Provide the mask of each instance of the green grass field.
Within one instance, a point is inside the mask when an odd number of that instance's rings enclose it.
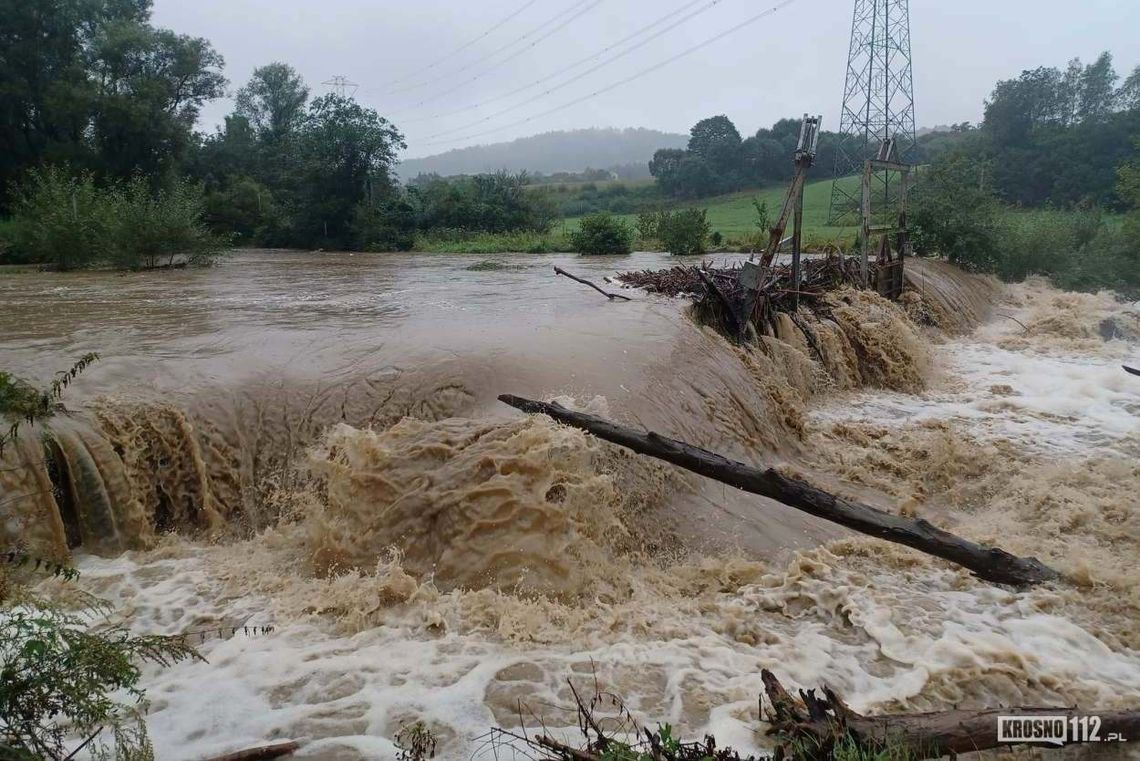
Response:
[[[766,239],[767,235],[755,226],[756,213],[751,200],[756,197],[767,202],[770,216],[774,219],[779,212],[786,192],[786,184],[756,190],[744,191],[687,202],[678,202],[670,205],[676,209],[692,206],[706,209],[712,230],[720,232],[728,243],[737,245]],[[818,247],[831,242],[851,248],[858,226],[835,227],[828,224],[832,180],[822,179],[807,183],[804,193],[804,236],[807,247]],[[842,180],[848,191],[856,195],[859,191],[859,177],[849,177]],[[569,218],[556,226],[557,230],[571,231],[577,228],[579,218]],[[620,215],[632,223],[636,223],[637,215]],[[792,226],[789,220],[789,235]]]

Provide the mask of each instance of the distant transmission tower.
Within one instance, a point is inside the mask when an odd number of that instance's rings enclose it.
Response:
[[[854,12],[845,85],[829,218],[831,224],[851,224],[859,218],[862,191],[856,189],[860,185],[851,181],[843,182],[841,178],[863,174],[865,159],[880,157],[885,149],[889,160],[906,162],[916,142],[909,18],[909,0],[855,0]],[[892,204],[892,186],[889,174],[878,172],[871,186],[875,209],[888,210]]]
[[[340,97],[354,96],[359,86],[357,83],[349,81],[344,75],[337,75],[321,83],[327,86]],[[350,87],[352,92],[348,93]]]

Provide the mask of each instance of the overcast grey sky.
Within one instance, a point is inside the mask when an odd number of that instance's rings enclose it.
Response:
[[[295,66],[318,95],[329,89],[319,83],[341,73],[361,85],[356,97],[392,120],[407,136],[409,158],[467,145],[501,141],[549,130],[598,126],[648,127],[685,133],[697,119],[725,112],[745,136],[785,115],[822,112],[826,129],[837,129],[854,0],[799,0],[705,48],[630,83],[566,109],[520,124],[516,123],[616,83],[770,8],[778,0],[725,0],[611,64],[547,96],[534,98],[544,89],[592,66],[593,61],[535,88],[457,115],[439,115],[505,95],[601,50],[664,15],[691,4],[693,0],[601,0],[558,31],[529,48],[537,34],[510,48],[512,42],[583,0],[535,0],[506,25],[425,73],[424,67],[475,38],[527,3],[521,0],[155,0],[154,23],[210,39],[225,58],[232,91],[244,83],[255,66],[278,60]],[[983,101],[996,81],[1040,65],[1062,66],[1075,55],[1087,62],[1109,49],[1122,76],[1140,63],[1140,0],[911,0],[911,25],[917,122],[920,127],[980,119]],[[233,103],[212,103],[203,115],[203,127],[220,122]],[[532,99],[530,104],[469,128],[484,116]],[[438,77],[439,82],[401,93],[392,90]],[[517,49],[524,52],[500,64]]]

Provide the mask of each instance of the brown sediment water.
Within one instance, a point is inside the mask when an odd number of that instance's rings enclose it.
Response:
[[[241,252],[212,269],[122,276],[104,273],[23,275],[0,282],[0,348],[8,371],[43,381],[87,350],[103,356],[67,393],[72,413],[8,452],[0,476],[0,500],[13,499],[5,531],[47,555],[77,557],[85,587],[115,603],[117,615],[139,630],[167,632],[273,624],[270,637],[224,637],[203,645],[209,661],[150,674],[150,728],[162,758],[193,758],[285,736],[305,739],[312,758],[387,757],[400,722],[423,718],[438,734],[443,758],[469,757],[490,724],[517,725],[519,698],[554,726],[573,724],[565,678],[600,679],[647,722],[670,721],[687,734],[715,733],[722,743],[761,749],[755,706],[763,666],[804,687],[824,680],[865,710],[1043,702],[1119,705],[1140,702],[1140,648],[1135,591],[1137,457],[1140,392],[1109,369],[1136,351],[1133,308],[1109,297],[1061,294],[1038,282],[1006,288],[939,263],[915,262],[901,306],[855,290],[832,294],[825,315],[781,320],[776,336],[742,349],[688,319],[684,302],[631,291],[632,303],[613,303],[552,273],[555,265],[598,281],[615,271],[668,266],[669,258],[645,253],[622,259],[514,255],[495,258],[510,268],[472,270],[470,256]],[[494,401],[499,392],[558,400],[753,462],[782,464],[824,485],[1056,563],[1079,580],[1077,586],[1016,593],[979,584],[958,570],[904,549],[862,539],[787,508],[640,458],[542,418],[522,418]],[[1110,342],[1098,335],[1106,318],[1121,326]]]

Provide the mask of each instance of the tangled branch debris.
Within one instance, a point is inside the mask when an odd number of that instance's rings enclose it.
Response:
[[[1054,707],[1020,707],[977,710],[956,710],[883,716],[864,716],[850,709],[839,696],[827,687],[822,688],[823,697],[819,697],[815,690],[799,691],[799,701],[792,697],[771,671],[763,670],[761,675],[770,707],[766,718],[770,725],[768,732],[777,742],[775,758],[799,761],[834,759],[844,747],[857,749],[859,758],[926,759],[1034,742],[1028,737],[1022,741],[998,741],[998,715],[1063,717],[1067,721],[1079,716],[1097,715],[1100,720],[1100,742],[1113,738],[1119,741],[1140,739],[1140,711],[1080,711],[1074,708]],[[1074,739],[1064,745],[1095,741],[1091,738]]]
[[[778,264],[767,270],[758,290],[748,288],[742,278],[743,266],[713,267],[706,263],[699,266],[676,266],[662,270],[646,270],[622,273],[618,277],[622,284],[669,296],[687,296],[696,299],[696,315],[699,320],[720,330],[733,338],[739,338],[748,324],[761,333],[772,333],[777,312],[796,312],[796,296],[800,303],[810,308],[821,308],[824,294],[845,286],[854,286],[860,282],[859,266],[855,260],[832,254],[806,259],[802,262],[801,282],[795,287],[791,266]],[[871,278],[876,278],[875,268],[872,264]]]
[[[865,716],[852,710],[836,693],[824,686],[821,698],[815,690],[800,690],[798,698],[791,695],[770,670],[760,672],[765,694],[760,700],[761,720],[768,723],[766,733],[773,741],[776,761],[833,761],[838,758],[890,761],[916,761],[999,747],[997,732],[999,715],[1030,717],[1041,716],[1070,719],[1091,714],[1074,708],[1024,707]],[[710,735],[699,741],[685,742],[674,736],[674,728],[665,723],[650,731],[638,723],[619,696],[597,689],[587,702],[571,682],[577,713],[579,743],[557,739],[538,717],[534,717],[541,731],[529,731],[521,716],[518,730],[494,729],[485,739],[484,750],[498,759],[501,750],[513,750],[513,756],[546,761],[754,761],[755,756],[744,756],[731,748],[720,748]],[[1124,741],[1140,737],[1140,711],[1091,711],[1101,719],[1099,741]],[[1000,746],[1032,743],[1032,737],[1023,740],[1003,741]],[[1098,742],[1090,736],[1064,743]]]

